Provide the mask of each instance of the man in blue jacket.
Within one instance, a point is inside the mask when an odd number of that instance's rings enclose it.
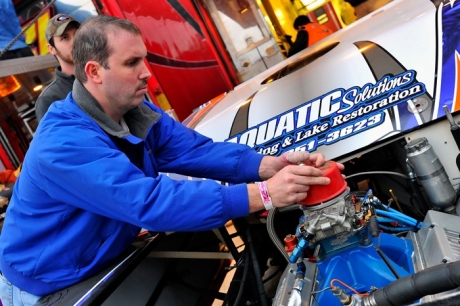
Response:
[[[27,296],[32,305],[44,296],[82,281],[102,270],[131,245],[142,227],[155,232],[174,231],[199,231],[221,227],[230,219],[241,217],[265,208],[288,206],[305,198],[310,185],[317,184],[327,185],[330,181],[316,168],[324,163],[324,155],[298,152],[275,157],[260,155],[247,146],[229,143],[217,143],[175,121],[160,109],[144,100],[147,89],[147,80],[151,75],[144,61],[147,51],[138,28],[131,22],[107,16],[97,16],[86,21],[76,33],[73,48],[76,80],[71,94],[64,100],[53,103],[40,123],[23,164],[22,172],[17,180],[0,239],[0,294],[2,301],[16,305],[23,305],[16,295]],[[201,181],[174,181],[159,172],[169,172],[214,179]],[[230,182],[236,185],[222,186],[213,180]],[[263,184],[246,184],[254,181],[263,181]],[[306,166],[298,166],[298,162],[304,162]]]

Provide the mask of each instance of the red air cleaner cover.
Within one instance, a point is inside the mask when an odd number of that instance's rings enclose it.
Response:
[[[323,171],[323,176],[330,178],[331,181],[329,185],[312,185],[309,190],[307,196],[303,201],[299,202],[300,205],[310,206],[326,202],[336,197],[346,190],[347,184],[341,174],[339,169],[337,165],[334,161],[326,161],[324,165],[318,168]]]

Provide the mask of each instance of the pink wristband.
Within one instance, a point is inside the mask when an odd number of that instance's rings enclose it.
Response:
[[[258,186],[262,201],[266,210],[269,210],[274,208],[272,201],[269,195],[267,186],[266,181],[261,181],[263,182],[258,183]]]

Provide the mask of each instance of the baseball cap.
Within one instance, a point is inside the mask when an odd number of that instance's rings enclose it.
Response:
[[[65,14],[57,14],[50,19],[47,24],[46,31],[46,38],[48,42],[49,42],[52,37],[55,36],[59,36],[63,34],[66,28],[70,23],[74,23],[76,26],[80,26],[80,23],[74,19],[70,16]]]

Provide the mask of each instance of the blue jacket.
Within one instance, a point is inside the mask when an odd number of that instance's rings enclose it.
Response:
[[[124,117],[130,132],[125,131],[104,113],[99,105],[79,82],[75,81],[73,90],[64,101],[54,102],[41,121],[25,158],[21,173],[15,185],[0,239],[0,270],[12,284],[34,295],[43,296],[72,285],[99,272],[130,245],[142,227],[156,232],[171,231],[197,231],[221,227],[227,220],[248,215],[248,197],[246,184],[224,186],[213,180],[189,181],[176,181],[159,172],[169,172],[236,183],[260,180],[258,170],[262,156],[247,146],[228,143],[216,143],[175,121],[161,110],[147,102],[128,112]]]

